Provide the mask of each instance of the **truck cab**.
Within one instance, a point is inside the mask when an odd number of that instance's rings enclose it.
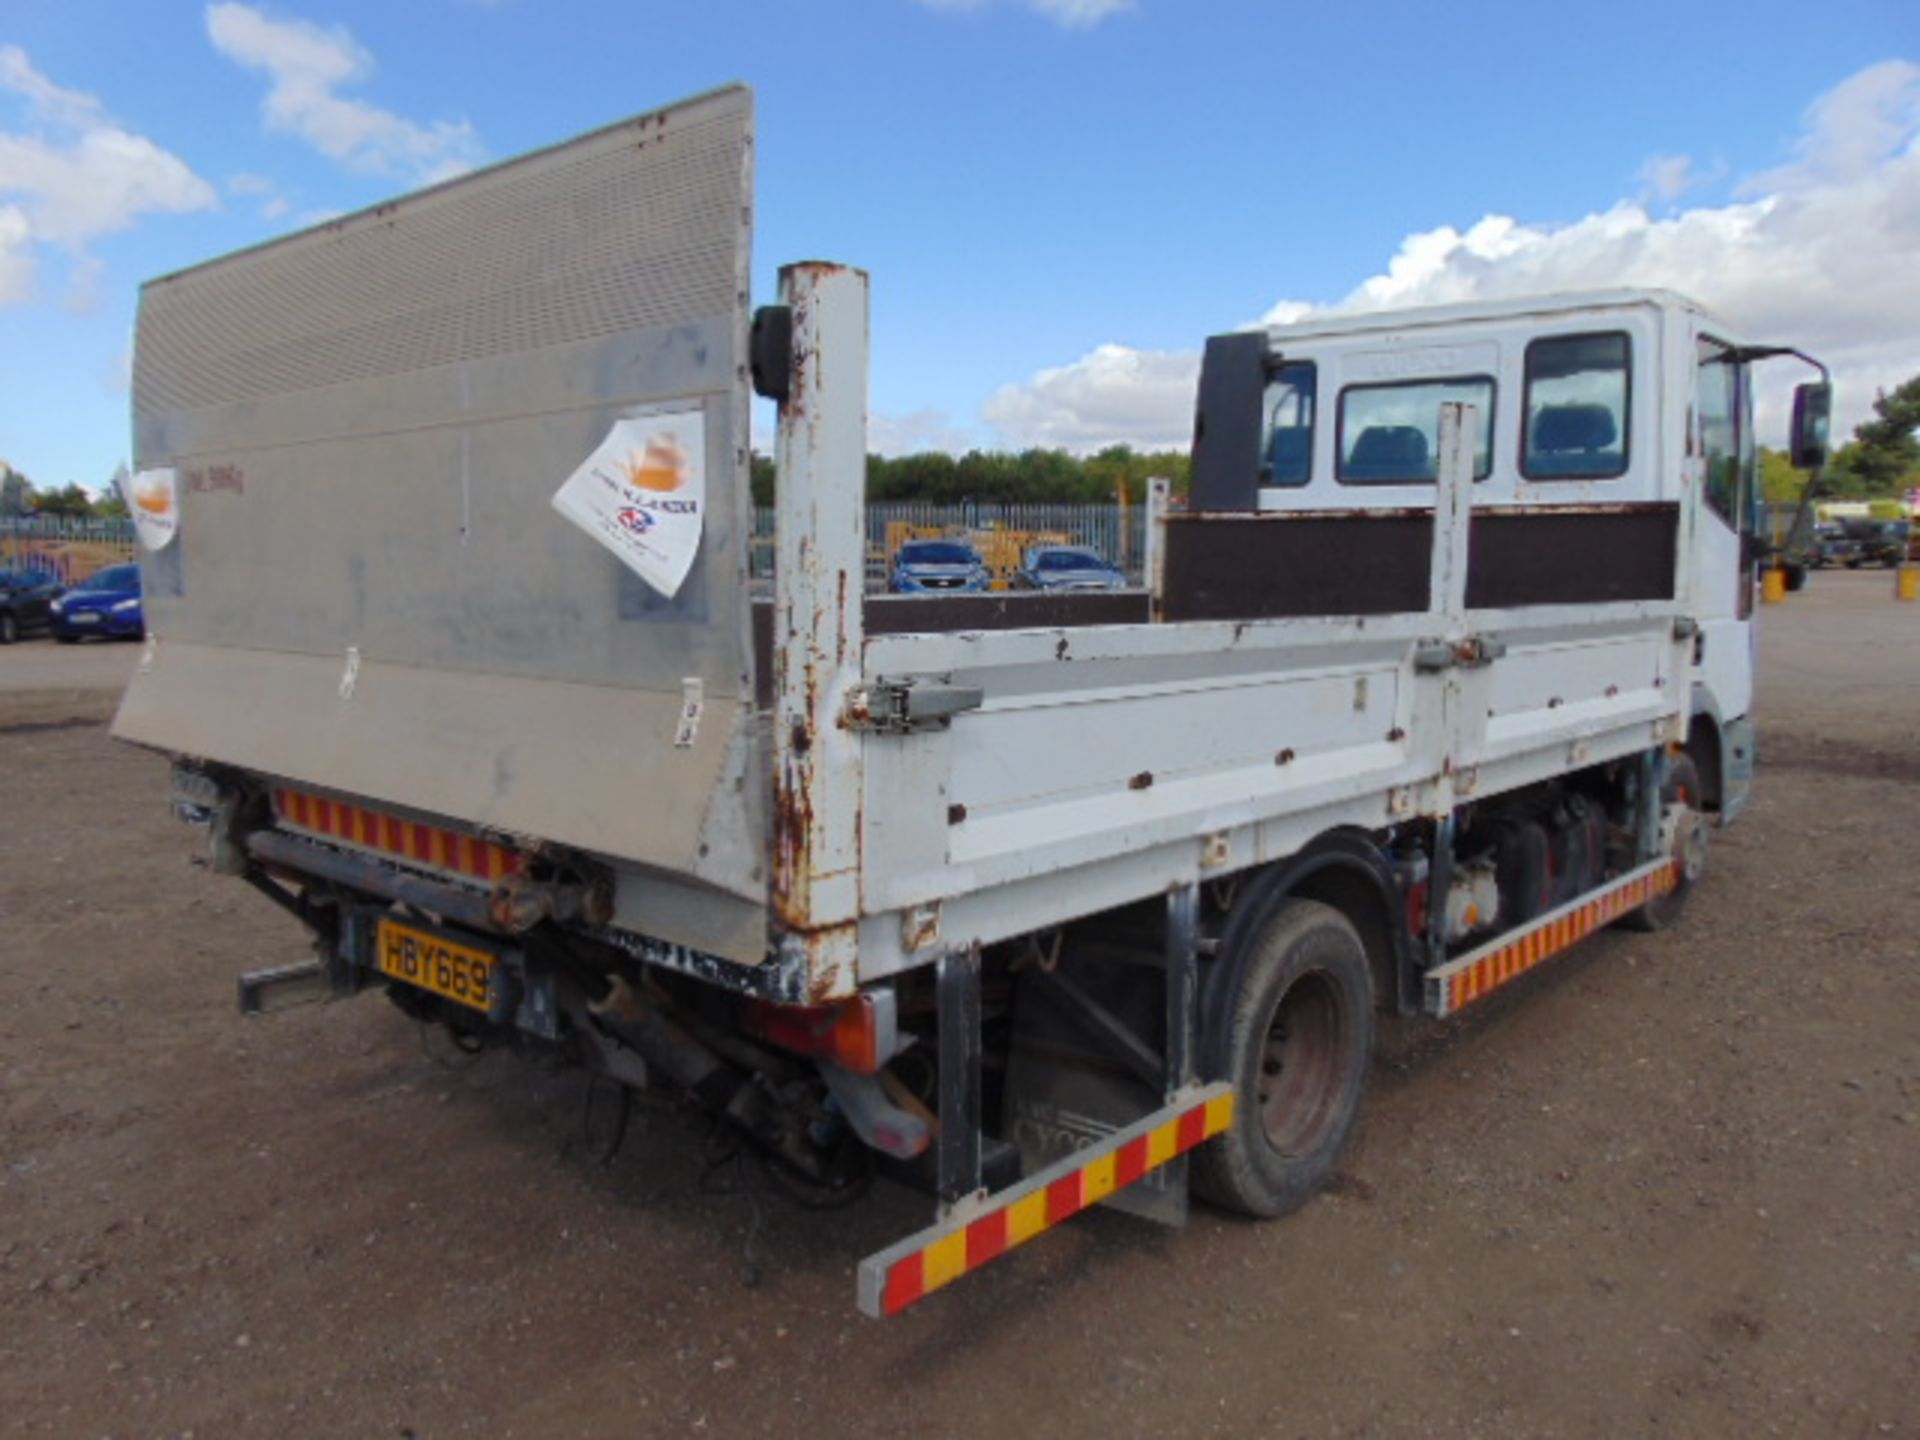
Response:
[[[1326,536],[1352,551],[1354,604],[1385,602],[1406,576],[1379,564],[1395,522],[1434,506],[1440,407],[1450,401],[1474,406],[1474,580],[1469,606],[1676,603],[1696,627],[1689,677],[1694,718],[1690,740],[1712,808],[1728,820],[1743,806],[1750,785],[1758,479],[1752,412],[1752,347],[1704,307],[1669,290],[1620,289],[1307,320],[1213,343],[1204,385],[1195,508],[1342,517]],[[1250,377],[1228,373],[1250,362],[1261,368],[1258,433],[1244,412]],[[1222,450],[1257,445],[1257,465],[1234,464]]]

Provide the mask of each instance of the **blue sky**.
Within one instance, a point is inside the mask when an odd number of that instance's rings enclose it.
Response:
[[[734,78],[757,88],[760,132],[756,292],[766,300],[778,262],[824,256],[873,272],[875,447],[1182,442],[1190,409],[1194,353],[1204,335],[1312,306],[1403,303],[1627,281],[1668,283],[1700,294],[1746,328],[1820,346],[1840,362],[1843,421],[1854,420],[1873,389],[1920,370],[1920,18],[1912,0],[1801,4],[1307,4],[1225,0],[408,0],[275,0],[274,4],[65,0],[0,10],[0,454],[42,484],[102,484],[127,450],[126,361],[140,280],[403,191],[429,177],[538,146]]]

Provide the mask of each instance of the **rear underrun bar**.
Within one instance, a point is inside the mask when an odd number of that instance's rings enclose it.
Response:
[[[876,1318],[896,1314],[963,1275],[981,1267],[1224,1131],[1232,1123],[1234,1100],[1231,1085],[1223,1082],[1184,1089],[1174,1102],[1088,1148],[1076,1152],[1019,1184],[957,1209],[951,1217],[862,1261],[858,1274],[858,1304],[863,1313]]]

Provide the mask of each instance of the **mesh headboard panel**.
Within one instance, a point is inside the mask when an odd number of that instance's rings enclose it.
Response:
[[[137,416],[212,407],[727,314],[737,302],[733,256],[710,238],[740,225],[738,106],[698,106],[625,123],[586,139],[149,284],[143,294],[133,400]]]

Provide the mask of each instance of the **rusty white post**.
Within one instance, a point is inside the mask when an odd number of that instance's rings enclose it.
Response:
[[[775,938],[781,962],[804,972],[804,998],[815,1001],[852,993],[856,986],[855,945],[859,903],[861,773],[859,732],[839,723],[847,693],[861,679],[865,561],[864,518],[868,363],[868,277],[858,269],[809,261],[780,271],[781,300],[792,312],[792,360],[788,398],[781,408],[777,447],[777,511],[774,644],[775,716],[773,743],[775,798],[771,892]]]
[[[1155,476],[1148,479],[1146,489],[1146,510],[1144,520],[1144,548],[1143,577],[1150,594],[1151,615],[1158,620],[1163,602],[1165,525],[1170,506],[1172,482],[1169,478]]]
[[[1445,644],[1456,651],[1466,640],[1466,588],[1478,425],[1475,405],[1448,401],[1440,406],[1430,605]],[[1458,770],[1466,700],[1461,668],[1456,663],[1443,670],[1439,688],[1439,724],[1430,729],[1439,738],[1441,751],[1429,800],[1430,812],[1450,825],[1461,777]],[[1450,859],[1436,862],[1433,893],[1444,894],[1450,871]]]
[[[1476,456],[1477,407],[1461,402],[1442,403],[1439,416],[1434,548],[1430,609],[1445,619],[1448,640],[1461,639],[1460,627],[1464,622],[1469,536]]]

